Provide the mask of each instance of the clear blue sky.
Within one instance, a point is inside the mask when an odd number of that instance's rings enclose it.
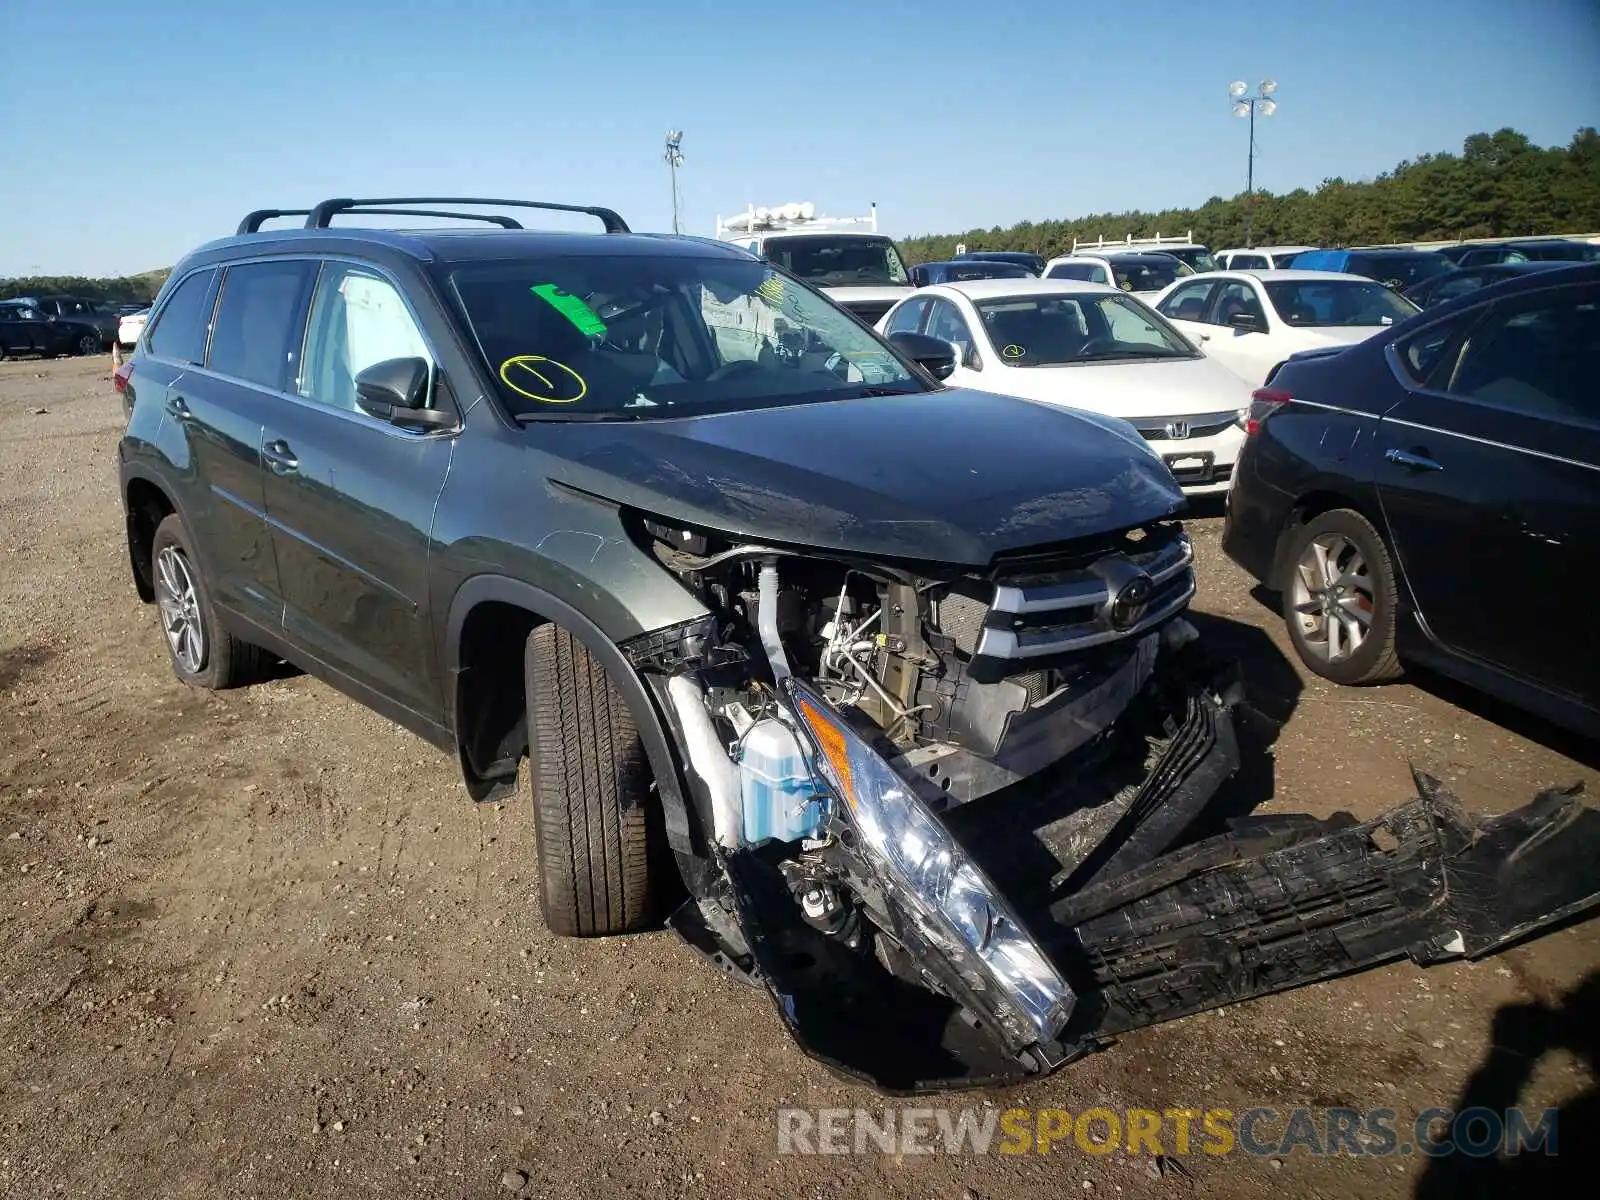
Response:
[[[1257,185],[1278,192],[1333,176],[1368,177],[1422,151],[1457,150],[1466,134],[1511,125],[1541,144],[1565,143],[1580,124],[1600,124],[1600,0],[1385,0],[1092,4],[1045,0],[881,2],[866,0],[264,0],[4,0],[0,28],[0,137],[7,166],[8,202],[0,222],[0,273],[118,273],[168,265],[192,245],[229,230],[250,207],[302,205],[328,195],[421,192],[496,194],[612,204],[638,228],[670,229],[670,198],[660,142],[669,125],[685,129],[682,185],[687,232],[709,233],[718,211],[809,198],[828,214],[857,214],[876,200],[886,230],[902,236],[1120,209],[1190,204],[1243,190],[1246,132],[1224,97],[1229,80],[1279,79],[1281,109],[1258,130]]]

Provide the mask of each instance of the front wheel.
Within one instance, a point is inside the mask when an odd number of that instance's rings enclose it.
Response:
[[[597,936],[643,929],[651,915],[646,805],[651,801],[652,773],[630,711],[602,665],[574,635],[556,625],[537,626],[525,644],[525,679],[531,783],[543,914],[550,932],[565,936]]]
[[[1287,549],[1283,609],[1288,632],[1303,663],[1317,674],[1342,685],[1364,685],[1390,681],[1402,673],[1396,649],[1397,589],[1392,557],[1379,532],[1359,513],[1348,508],[1325,512],[1296,530]]]

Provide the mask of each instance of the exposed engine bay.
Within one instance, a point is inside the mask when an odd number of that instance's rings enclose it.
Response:
[[[725,971],[769,990],[808,1053],[891,1091],[974,1085],[1040,1074],[1095,1048],[1105,1035],[1396,957],[1484,952],[1504,939],[1489,932],[1543,920],[1505,921],[1494,896],[1444,929],[1448,854],[1474,846],[1471,822],[1431,791],[1390,825],[1410,831],[1388,858],[1351,823],[1295,818],[1247,828],[1207,810],[1241,763],[1234,717],[1243,693],[1236,668],[1208,660],[1184,612],[1195,590],[1191,545],[1178,523],[1162,520],[1042,553],[997,560],[987,571],[878,563],[733,540],[648,519],[637,537],[706,606],[707,618],[639,639],[624,648],[654,691],[681,748],[708,855],[679,861],[693,898],[672,918],[675,929]],[[1584,869],[1544,880],[1541,902],[1567,911],[1600,898],[1600,877]],[[1287,960],[1248,966],[1274,920],[1300,941]],[[1600,856],[1600,816],[1569,800],[1560,817]],[[1240,851],[1311,856],[1300,876]],[[1208,899],[1223,895],[1238,920],[1217,922]],[[1274,910],[1252,910],[1253,886],[1273,893]]]

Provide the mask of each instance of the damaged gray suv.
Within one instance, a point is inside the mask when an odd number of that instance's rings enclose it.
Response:
[[[1159,457],[1125,423],[939,384],[954,366],[950,345],[908,333],[884,340],[817,292],[745,251],[700,239],[637,235],[612,211],[513,200],[331,199],[306,210],[260,210],[177,265],[118,384],[129,415],[119,461],[133,575],[141,597],[157,606],[176,675],[199,687],[241,685],[281,657],[456,754],[474,800],[508,797],[528,758],[545,921],[559,935],[604,935],[669,923],[729,975],[767,990],[805,1050],[842,1070],[897,1090],[1010,1080],[1054,1069],[1116,1032],[1394,958],[1476,954],[1594,899],[1594,815],[1558,793],[1498,821],[1472,823],[1434,785],[1379,823],[1283,817],[1219,823],[1208,810],[1239,763],[1236,672],[1210,661],[1183,614],[1196,588],[1180,490]],[[466,217],[487,207],[486,226],[403,231],[333,225],[344,214]],[[499,211],[554,209],[598,218],[603,233],[532,232]],[[283,216],[305,217],[303,229],[263,228]]]

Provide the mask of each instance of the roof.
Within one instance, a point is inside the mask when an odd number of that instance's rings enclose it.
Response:
[[[1213,252],[1216,255],[1256,253],[1274,255],[1293,252],[1305,252],[1319,249],[1319,247],[1300,244],[1286,244],[1284,245],[1269,245],[1249,247],[1232,247]]]
[[[1026,279],[991,279],[958,281],[934,285],[918,290],[915,295],[944,292],[957,293],[972,300],[1024,297],[1034,295],[1104,294],[1127,295],[1121,289],[1107,285],[1090,283],[1085,281],[1060,279],[1043,279],[1030,277]]]
[[[1111,263],[1145,262],[1156,259],[1174,259],[1173,255],[1163,250],[1128,250],[1077,252],[1050,259],[1047,266],[1076,261],[1099,261]]]
[[[1438,252],[1434,250],[1425,250],[1390,247],[1349,247],[1336,250],[1320,250],[1314,252],[1321,253],[1347,253],[1352,254],[1359,253],[1365,256],[1396,257],[1437,256]]]
[[[1273,269],[1245,270],[1238,269],[1212,272],[1185,277],[1177,282],[1184,283],[1197,279],[1257,279],[1265,283],[1282,282],[1331,281],[1348,281],[1364,283],[1375,282],[1366,277],[1340,272],[1285,268]]]
[[[818,227],[785,229],[758,229],[754,231],[725,231],[724,239],[744,241],[754,238],[762,241],[803,237],[854,238],[874,238],[887,241],[889,235],[880,231]]]
[[[748,253],[733,244],[704,238],[642,233],[615,234],[566,231],[442,227],[406,230],[340,226],[318,229],[276,229],[218,239],[198,248],[197,252],[236,250],[243,254],[274,250],[346,249],[363,244],[382,247],[425,261],[450,262],[483,261],[548,256],[669,256],[748,259]]]

